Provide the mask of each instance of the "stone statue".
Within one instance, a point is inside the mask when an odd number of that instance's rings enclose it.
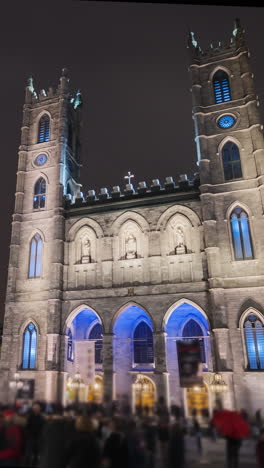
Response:
[[[91,259],[91,257],[90,253],[91,247],[90,242],[88,238],[84,238],[82,241],[82,248],[81,263],[90,263]]]
[[[136,238],[130,233],[126,239],[125,244],[126,252],[126,256],[125,254],[126,259],[130,259],[137,258],[137,245]]]
[[[176,234],[176,246],[175,250],[176,254],[182,254],[186,253],[186,249],[185,242],[184,233],[181,227],[177,227]]]

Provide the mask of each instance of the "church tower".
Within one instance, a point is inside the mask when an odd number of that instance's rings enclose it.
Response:
[[[34,90],[32,77],[29,79],[26,91],[23,118],[21,142],[19,149],[17,180],[11,239],[6,302],[1,362],[1,378],[0,401],[6,393],[5,389],[17,369],[21,371],[23,379],[35,380],[37,394],[44,399],[56,399],[57,379],[59,368],[61,304],[62,298],[64,250],[64,219],[63,196],[73,197],[79,192],[80,147],[79,138],[81,97],[79,92],[75,95],[70,95],[67,71],[63,69],[58,89],[49,88],[47,93],[42,89],[38,96]],[[56,394],[50,396],[51,391]]]
[[[200,185],[206,253],[208,269],[208,283],[213,319],[212,325],[216,347],[216,370],[227,372],[225,377],[241,405],[248,405],[245,389],[256,385],[250,379],[260,379],[260,375],[257,371],[263,367],[260,361],[252,368],[249,353],[244,363],[242,357],[248,347],[247,339],[248,335],[244,333],[248,318],[262,310],[264,288],[263,237],[264,222],[263,217],[264,147],[263,134],[258,108],[259,104],[249,60],[250,55],[245,42],[244,31],[236,19],[231,40],[227,45],[220,42],[216,45],[211,44],[208,50],[202,51],[191,32],[189,36],[189,48],[191,55],[190,75],[193,104],[193,115],[198,162],[200,170]],[[253,368],[257,372],[254,378],[252,373]],[[252,338],[255,329],[253,323]]]

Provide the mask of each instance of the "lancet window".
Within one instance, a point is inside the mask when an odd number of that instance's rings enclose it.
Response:
[[[258,317],[254,314],[249,314],[244,323],[245,342],[246,346],[248,362],[248,368],[253,370],[264,369],[264,331],[263,324]]]
[[[94,340],[95,340],[95,363],[97,364],[101,364],[102,362],[102,351],[103,345],[102,336],[103,332],[102,325],[99,323],[98,323],[94,325],[90,333],[89,338],[89,339]]]
[[[38,233],[36,234],[35,234],[31,241],[30,246],[29,265],[29,269],[28,274],[29,278],[33,278],[40,277],[41,275],[42,264],[42,260],[43,242],[41,237]]]
[[[218,70],[215,74],[213,78],[213,87],[214,91],[215,101],[216,104],[224,102],[231,101],[231,96],[229,80],[227,73],[222,70]]]
[[[206,361],[205,348],[204,343],[203,332],[201,327],[194,319],[190,319],[185,325],[182,332],[182,335],[185,341],[197,341],[199,342],[200,350],[200,357],[202,362],[205,363]]]
[[[44,114],[40,119],[39,123],[38,134],[38,143],[41,143],[46,142],[50,140],[50,119],[48,115],[46,114]]]
[[[228,141],[224,146],[222,150],[222,159],[224,174],[225,181],[228,181],[233,179],[237,179],[242,177],[242,172],[241,165],[240,154],[238,146],[234,143],[230,141]]]
[[[40,209],[45,208],[46,196],[46,183],[45,179],[41,177],[37,181],[34,188],[33,207],[35,209]]]
[[[23,340],[22,363],[22,369],[35,369],[36,367],[36,363],[37,341],[37,331],[35,326],[32,322],[27,325],[27,326],[24,331],[23,336]]]
[[[133,340],[134,348],[134,362],[138,364],[143,363],[154,363],[154,353],[153,338],[153,334],[151,329],[146,322],[142,321],[137,326],[134,332]]]
[[[68,335],[67,352],[67,360],[69,361],[73,361],[73,339],[71,330],[69,330],[67,335]]]
[[[233,210],[230,217],[232,237],[233,243],[234,255],[236,260],[244,260],[253,258],[253,251],[250,230],[249,222],[247,213],[239,207]]]

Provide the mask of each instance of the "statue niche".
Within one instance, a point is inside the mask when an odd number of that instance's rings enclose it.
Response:
[[[137,258],[137,243],[136,239],[131,232],[126,238],[125,241],[125,258],[128,259],[132,259]]]
[[[175,250],[175,254],[185,254],[187,249],[186,250],[185,238],[183,230],[179,225],[176,230],[175,237],[176,243]]]
[[[85,264],[91,262],[91,245],[90,240],[86,237],[84,237],[81,242],[81,263]]]

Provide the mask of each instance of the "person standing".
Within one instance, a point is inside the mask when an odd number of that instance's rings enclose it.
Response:
[[[45,422],[45,420],[41,412],[42,411],[40,403],[33,403],[32,410],[29,415],[25,429],[26,437],[27,441],[26,452],[26,458],[28,466],[35,466],[39,463],[40,442],[43,429]]]
[[[201,427],[196,416],[193,416],[193,432],[196,440],[197,448],[199,455],[203,454],[202,453],[202,436]]]
[[[4,423],[1,425],[2,445],[0,451],[0,467],[18,467],[22,457],[23,442],[22,444],[22,433],[20,428],[14,421],[16,413],[13,409],[6,409],[3,412]]]
[[[168,448],[168,464],[169,468],[183,468],[185,463],[185,451],[184,434],[184,430],[179,423],[174,423],[171,428],[170,433]]]
[[[259,468],[264,468],[264,429],[262,429],[260,433],[260,436],[258,441],[256,445],[256,457],[258,465]]]
[[[226,437],[226,442],[227,464],[227,468],[238,468],[239,466],[239,452],[241,445],[241,439],[237,439],[229,437]]]

